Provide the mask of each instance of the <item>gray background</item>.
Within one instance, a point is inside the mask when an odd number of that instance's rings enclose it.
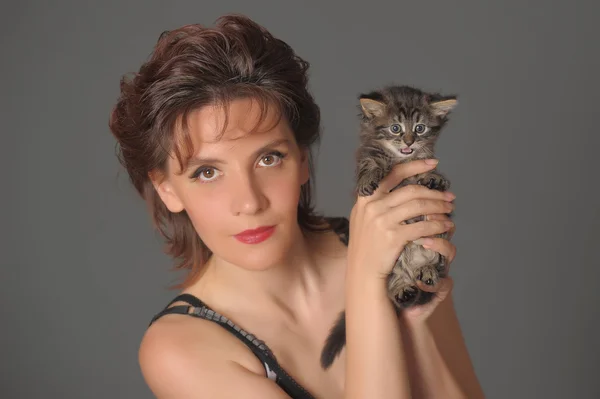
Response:
[[[440,168],[451,178],[457,198],[457,231],[454,241],[459,250],[453,268],[457,309],[477,372],[488,398],[600,398],[598,325],[599,233],[598,166],[599,46],[598,8],[589,1],[532,2],[430,1],[422,2],[368,1],[351,5],[346,2],[230,1],[213,2],[54,2],[16,2],[0,11],[2,160],[2,240],[0,358],[0,398],[150,398],[137,365],[137,347],[149,320],[176,293],[165,288],[177,280],[141,201],[135,194],[114,155],[115,143],[107,128],[108,114],[116,99],[120,74],[138,69],[162,31],[188,23],[210,24],[224,12],[244,12],[293,46],[311,65],[311,87],[323,112],[324,135],[317,159],[317,197],[319,210],[332,215],[347,215],[351,208],[352,152],[356,142],[356,96],[362,91],[393,81],[459,94],[460,103],[439,145]]]

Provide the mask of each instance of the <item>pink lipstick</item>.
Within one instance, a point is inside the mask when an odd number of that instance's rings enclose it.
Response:
[[[256,244],[264,241],[270,237],[273,233],[275,229],[275,226],[263,226],[258,228],[246,230],[242,232],[235,235],[234,237],[241,242],[248,244]]]

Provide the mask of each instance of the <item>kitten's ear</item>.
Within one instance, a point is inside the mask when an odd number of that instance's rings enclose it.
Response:
[[[384,113],[386,108],[386,104],[380,101],[375,100],[370,98],[362,97],[361,96],[360,101],[362,111],[365,116],[371,118],[377,116],[382,116]]]
[[[429,104],[435,116],[445,117],[452,109],[454,109],[458,102],[456,97],[444,97],[442,98],[437,98],[430,102]]]

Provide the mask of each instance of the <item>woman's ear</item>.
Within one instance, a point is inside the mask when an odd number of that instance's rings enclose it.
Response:
[[[163,173],[159,171],[150,171],[148,175],[156,191],[167,208],[170,212],[174,213],[178,213],[184,210],[184,206],[176,192],[174,187],[171,181],[165,177]]]

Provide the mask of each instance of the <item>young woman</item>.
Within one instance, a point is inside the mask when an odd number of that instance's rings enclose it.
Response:
[[[435,302],[395,315],[382,275],[389,271],[407,242],[454,229],[444,214],[453,209],[453,195],[415,185],[389,192],[400,180],[434,167],[435,162],[415,161],[395,168],[371,197],[357,198],[349,218],[316,215],[311,202],[312,167],[310,148],[319,139],[320,112],[307,88],[308,63],[297,56],[289,46],[246,17],[231,15],[222,17],[214,28],[192,25],[162,34],[151,57],[131,79],[122,79],[121,94],[111,116],[110,127],[120,146],[119,158],[129,174],[132,183],[148,205],[155,225],[166,238],[166,252],[180,261],[176,267],[189,270],[179,295],[152,319],[138,352],[142,373],[149,387],[159,399],[208,398],[478,398],[483,396],[466,349],[452,302],[450,277],[431,289],[438,293]],[[331,327],[342,309],[347,313],[347,346],[327,372],[319,366],[320,352]],[[456,249],[448,240],[430,239],[425,243],[452,261]],[[427,221],[401,226],[403,220],[425,213]]]

